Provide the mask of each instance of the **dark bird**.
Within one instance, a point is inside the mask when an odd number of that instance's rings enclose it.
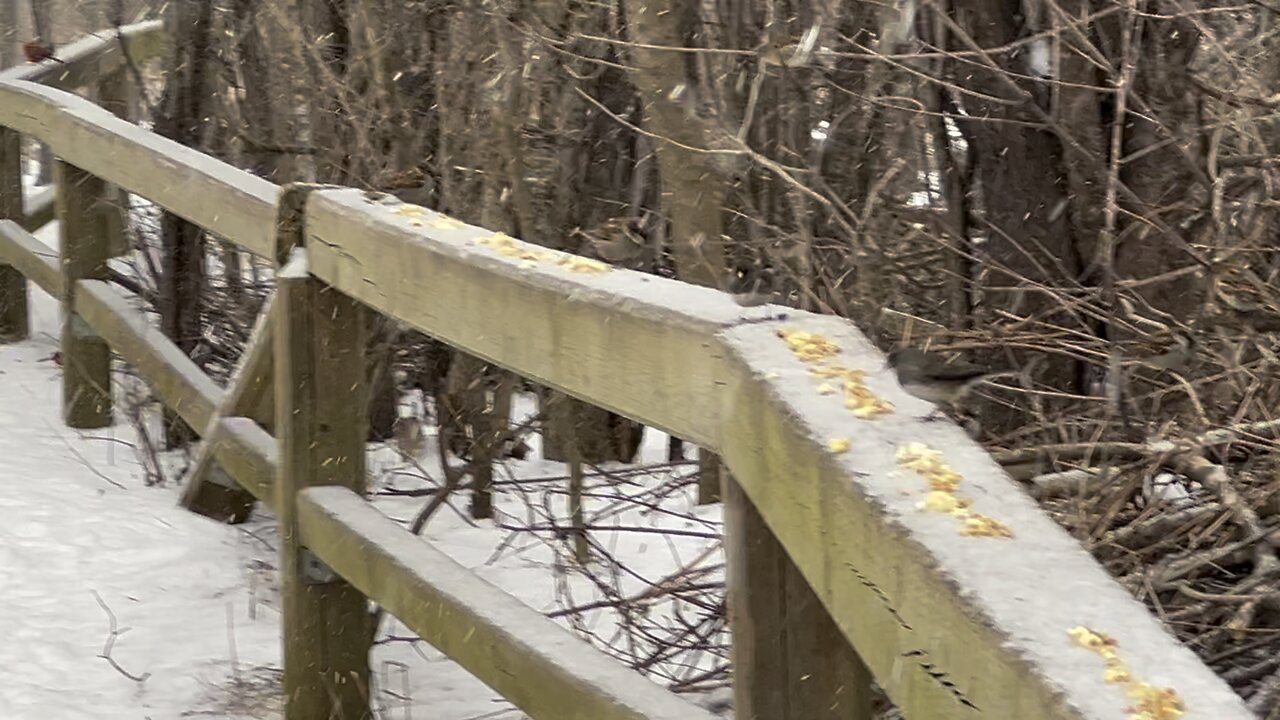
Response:
[[[55,56],[54,50],[52,46],[43,45],[33,41],[29,41],[22,44],[22,49],[26,60],[30,63],[39,63],[45,60],[52,60],[59,63],[66,64],[63,60]]]
[[[988,369],[962,360],[948,361],[943,355],[908,347],[892,351],[888,357],[888,365],[895,370],[899,384],[908,394],[938,406],[957,406],[973,387],[995,376],[1008,374],[992,372]]]

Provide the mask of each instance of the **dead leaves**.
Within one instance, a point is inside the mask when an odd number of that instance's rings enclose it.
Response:
[[[1103,633],[1082,626],[1069,629],[1068,634],[1080,645],[1098,654],[1105,662],[1104,681],[1111,684],[1123,684],[1134,705],[1125,709],[1131,720],[1176,720],[1184,715],[1186,706],[1176,691],[1170,688],[1157,687],[1135,679],[1118,652],[1118,644],[1115,639]]]

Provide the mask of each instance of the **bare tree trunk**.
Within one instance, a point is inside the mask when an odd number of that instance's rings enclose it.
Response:
[[[682,54],[647,48],[683,46],[691,28],[682,25],[692,20],[679,1],[630,0],[626,4],[628,28],[641,47],[633,49],[632,79],[641,94],[647,128],[658,136],[655,141],[661,180],[661,204],[670,217],[672,246],[678,278],[687,282],[723,289],[728,289],[728,263],[725,252],[723,210],[730,187],[729,177],[739,158],[724,153],[742,149],[736,142],[699,113],[698,98],[709,96],[696,77],[691,76]],[[721,495],[717,459],[704,449],[700,453],[699,502],[714,502]],[[683,88],[685,102],[673,91]]]
[[[1125,205],[1130,213],[1115,247],[1115,271],[1117,278],[1146,280],[1195,263],[1189,243],[1202,244],[1214,228],[1204,216],[1202,198],[1211,181],[1204,172],[1206,150],[1201,119],[1201,95],[1190,66],[1201,38],[1194,21],[1182,15],[1181,2],[1159,2],[1160,16],[1142,19],[1141,45],[1131,49],[1140,57],[1116,57],[1118,68],[1126,61],[1138,63],[1133,80],[1131,110],[1123,119],[1126,130],[1122,156],[1133,159],[1123,164],[1119,178],[1134,194]],[[1183,274],[1157,283],[1145,284],[1137,291],[1155,308],[1189,322],[1200,314],[1214,273]]]
[[[0,0],[0,71],[17,64],[19,41],[17,24],[18,8],[18,0]]]
[[[574,450],[583,462],[595,464],[613,461],[627,463],[634,461],[642,441],[644,426],[633,421],[554,390],[544,389],[540,394],[540,407],[547,416],[560,418],[560,422],[549,422],[544,426],[542,455],[543,459],[570,462]]]
[[[470,509],[472,517],[478,519],[491,518],[493,514],[493,485],[494,465],[501,458],[504,445],[503,438],[509,426],[516,377],[507,372],[495,369],[487,380],[488,389],[481,395],[485,400],[485,407],[478,424],[479,440],[472,459],[474,484]]]
[[[1035,93],[1009,75],[1030,75],[1023,56],[1003,55],[1000,67],[957,63],[952,70],[964,88],[979,94],[956,97],[967,113],[957,122],[977,162],[974,177],[980,188],[984,223],[975,230],[987,239],[984,246],[989,265],[983,287],[984,318],[1000,311],[1019,317],[1041,314],[1041,322],[1059,322],[1087,333],[1093,329],[1076,318],[1051,310],[1062,304],[1061,298],[1034,289],[1069,287],[1077,282],[1083,264],[1063,208],[1068,201],[1068,185],[1062,159],[1062,144],[1050,129],[1039,126]],[[970,52],[976,46],[990,49],[1016,40],[1021,34],[1016,4],[998,0],[968,0],[954,3],[954,15],[961,34],[951,33],[949,47]],[[1040,380],[1064,392],[1077,393],[1080,389],[1079,363],[1056,355],[1048,360]],[[1026,421],[1021,411],[993,405],[983,408],[982,423],[992,433],[1022,425]],[[1014,359],[1006,349],[991,360],[993,364],[1011,366]]]
[[[186,145],[199,148],[206,135],[207,125],[214,106],[209,78],[213,0],[176,0],[169,8],[168,20],[174,47],[155,129],[158,134]],[[186,353],[191,354],[202,337],[202,299],[206,283],[204,233],[200,228],[167,211],[161,218],[162,272],[159,281],[159,308],[162,332]],[[166,441],[170,447],[190,441],[195,435],[175,413],[166,410]]]
[[[287,116],[290,97],[277,95],[279,88],[274,86],[275,73],[273,67],[272,49],[265,34],[274,19],[259,0],[235,0],[233,11],[236,30],[236,55],[238,59],[239,78],[245,90],[239,113],[242,127],[237,131],[243,150],[243,163],[250,171],[274,182],[280,183],[279,170],[283,154],[273,148],[280,142],[280,136],[276,131],[280,116]]]
[[[568,500],[575,560],[581,565],[586,565],[590,559],[589,542],[587,534],[583,502],[584,480],[583,462],[575,444],[571,442],[568,462],[570,478]]]
[[[30,9],[37,42],[47,45],[52,45],[54,41],[53,36],[51,12],[51,2],[47,0],[31,0]],[[42,186],[49,185],[52,181],[54,159],[50,148],[44,144],[39,144],[39,168],[36,183]]]
[[[634,65],[630,76],[642,95],[646,128],[658,136],[655,142],[661,178],[661,200],[671,219],[671,239],[678,277],[687,282],[724,289],[728,283],[722,211],[729,188],[728,174],[737,161],[722,153],[741,149],[724,132],[672,94],[677,87],[696,97],[707,92],[688,72],[681,53],[639,48],[633,50]],[[684,46],[685,29],[681,25],[681,3],[674,0],[630,0],[627,4],[628,27],[637,42],[647,46]]]
[[[396,346],[400,335],[395,321],[379,314],[370,323],[371,329],[369,342],[367,375],[370,383],[370,391],[368,415],[369,441],[383,441],[392,437],[399,410],[399,391],[395,381],[393,364]]]

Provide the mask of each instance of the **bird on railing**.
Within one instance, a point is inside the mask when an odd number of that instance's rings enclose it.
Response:
[[[888,355],[888,366],[896,371],[899,383],[908,394],[938,406],[953,406],[960,402],[974,386],[986,380],[992,374],[990,370],[961,360],[950,362],[940,354],[908,347],[895,350]]]
[[[43,45],[34,41],[29,41],[22,44],[23,53],[26,59],[30,63],[39,63],[45,60],[52,60],[59,63],[65,64],[64,60],[57,58],[51,45]]]

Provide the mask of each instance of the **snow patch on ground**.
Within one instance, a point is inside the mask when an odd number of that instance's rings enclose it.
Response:
[[[0,623],[10,634],[0,646],[0,717],[10,720],[78,719],[278,718],[279,618],[274,571],[276,539],[272,518],[260,512],[243,527],[222,525],[179,509],[177,483],[148,488],[134,445],[136,437],[117,407],[117,425],[100,431],[75,431],[62,424],[60,369],[52,360],[60,321],[56,302],[32,288],[33,339],[0,347],[0,556]],[[514,720],[522,715],[452,662],[393,622],[374,654],[375,704],[382,719],[412,718]],[[554,609],[557,596],[571,591],[575,603],[599,599],[597,589],[559,565],[550,548],[526,535],[511,535],[487,520],[474,525],[465,518],[466,498],[460,497],[431,520],[423,537],[458,561],[539,611]],[[677,564],[706,552],[712,542],[702,537],[600,532],[597,539],[648,579],[661,578]],[[593,524],[684,528],[713,534],[719,527],[719,507],[694,508],[692,497],[677,496],[654,502],[697,517],[616,508],[603,500],[588,502]],[[378,488],[411,489],[425,485],[391,449],[373,452],[369,465]],[[500,488],[494,502],[500,516],[524,519],[539,489],[535,484],[520,493]],[[532,460],[511,463],[510,480],[563,475],[561,463]],[[382,496],[375,503],[388,516],[408,522],[425,500]],[[665,455],[665,436],[649,431],[641,460],[655,463]],[[586,622],[607,637],[614,622],[609,613],[597,613]],[[440,467],[432,449],[417,462],[430,473]],[[45,244],[57,245],[56,222],[38,233]],[[627,492],[644,494],[653,482],[633,478]],[[109,661],[104,658],[113,620],[117,624]],[[638,591],[644,583],[628,577],[621,585]],[[532,412],[529,399],[522,399],[521,413]]]

